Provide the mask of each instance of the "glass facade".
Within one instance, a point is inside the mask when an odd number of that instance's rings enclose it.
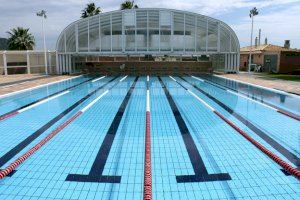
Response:
[[[197,14],[182,11],[165,9],[134,9],[130,10],[115,11],[101,14],[74,22],[65,29],[61,34],[57,43],[57,51],[60,53],[81,53],[118,54],[156,54],[167,55],[165,54],[195,55],[229,53],[239,53],[239,43],[237,37],[230,27],[221,21]]]

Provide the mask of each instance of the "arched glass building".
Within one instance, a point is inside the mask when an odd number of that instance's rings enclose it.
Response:
[[[194,57],[207,56],[212,63],[214,70],[229,72],[237,72],[239,64],[239,53],[240,47],[238,39],[233,30],[226,24],[222,21],[198,14],[189,12],[169,9],[140,9],[121,10],[104,13],[94,16],[76,21],[72,23],[63,30],[59,37],[56,46],[57,54],[57,70],[59,73],[66,72],[72,72],[76,63],[76,57],[103,56],[107,56],[111,57],[118,56],[144,56],[148,55],[155,56],[164,56],[181,57],[190,56]]]

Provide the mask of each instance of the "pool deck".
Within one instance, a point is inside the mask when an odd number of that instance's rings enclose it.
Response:
[[[48,84],[50,83],[68,79],[73,77],[75,76],[62,75],[64,76],[47,76],[35,74],[36,75],[27,75],[21,74],[23,75],[16,75],[0,76],[0,95],[4,95],[22,90],[23,90],[36,87],[41,85]]]
[[[220,75],[220,76],[231,79],[244,82],[262,86],[268,88],[275,89],[295,94],[300,95],[300,84],[299,82],[283,80],[267,77],[263,75],[257,73],[253,73],[251,74],[240,72],[242,73],[236,74],[224,74]]]
[[[11,75],[3,76],[5,75],[0,76],[0,85],[2,84],[6,84],[7,82],[7,84],[17,81],[24,81],[29,80],[35,78],[42,77],[46,77],[45,75],[37,74],[19,74],[15,75]]]

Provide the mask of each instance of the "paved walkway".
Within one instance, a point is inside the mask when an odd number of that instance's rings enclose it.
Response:
[[[7,84],[19,81],[25,81],[31,79],[40,77],[44,77],[44,75],[36,74],[20,74],[16,75],[11,75],[3,76],[5,75],[0,75],[0,85]]]
[[[1,79],[0,82],[0,88],[6,87],[10,87],[14,85],[23,84],[26,82],[33,81],[35,81],[41,79],[49,78],[49,76],[35,76],[37,77],[27,78],[23,79],[23,78],[19,80],[10,81],[8,82],[4,81],[4,83],[1,83]]]
[[[41,75],[10,75],[6,76],[0,76],[0,84],[9,84],[10,82],[12,83],[20,81],[20,83],[9,85],[4,86],[0,87],[0,95],[8,94],[9,93],[30,88],[49,83],[66,79],[73,77],[71,76],[66,76],[68,75],[60,76],[50,76],[46,78],[36,79],[34,81],[30,81],[30,79],[38,78],[40,76],[41,78]],[[26,79],[29,79],[27,82]]]
[[[279,79],[272,78],[259,74],[254,74],[248,75],[248,73],[242,73],[238,74],[223,74],[219,76],[221,76],[232,79],[250,83],[266,87],[280,90],[300,95],[300,84],[299,82],[283,80]]]

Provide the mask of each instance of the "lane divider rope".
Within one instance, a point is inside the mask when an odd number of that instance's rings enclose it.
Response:
[[[65,91],[56,95],[43,100],[29,106],[19,110],[12,112],[9,113],[5,115],[1,116],[0,117],[0,121],[2,121],[9,118],[21,113],[32,108],[47,102],[59,97],[66,94],[70,92],[69,90],[67,91]]]
[[[247,99],[253,102],[261,105],[265,107],[273,110],[279,113],[287,116],[296,120],[300,121],[300,116],[299,116],[296,114],[289,112],[286,111],[281,109],[274,105],[269,104],[271,103],[264,102],[264,103],[259,101],[257,98],[253,99],[249,97],[244,94],[240,93],[237,91],[230,89],[226,89],[225,87],[221,86],[217,86],[218,85],[210,81],[201,79],[201,78],[193,76],[190,76],[193,78],[198,80],[202,82],[206,82],[207,83],[213,85],[217,87],[220,87],[226,91],[234,95],[239,96],[243,98]]]
[[[151,159],[151,144],[150,125],[150,100],[149,81],[149,76],[147,76],[147,90],[146,109],[146,128],[145,147],[145,152],[144,171],[144,194],[143,199],[146,200],[152,200],[152,178]]]
[[[265,90],[268,90],[273,92],[282,94],[288,96],[292,96],[298,98],[300,98],[299,95],[293,94],[280,90],[273,88],[266,87],[259,85],[248,82],[240,81],[242,80],[233,79],[214,74],[213,76],[214,76],[224,79],[234,82],[238,82],[246,85],[250,85],[256,87],[261,88]]]
[[[300,170],[292,166],[286,162],[278,156],[269,150],[260,143],[255,140],[251,137],[244,131],[242,130],[236,125],[225,117],[220,113],[214,109],[214,108],[209,105],[202,99],[194,93],[186,88],[185,89],[204,105],[208,108],[219,117],[234,129],[241,135],[265,154],[283,168],[288,172],[294,176],[299,180],[300,180]],[[172,77],[172,81],[173,80],[181,86],[183,86],[177,80]]]
[[[4,178],[8,175],[21,164],[29,157],[39,149],[46,143],[50,140],[61,131],[77,118],[86,111],[100,99],[105,95],[107,94],[109,90],[106,90],[105,92],[89,104],[85,107],[79,111],[66,121],[60,125],[42,140],[28,151],[21,156],[9,165],[4,169],[0,171],[0,180]],[[122,78],[122,81],[126,79],[127,75],[126,77]]]
[[[2,116],[0,116],[0,121],[2,121],[9,118],[14,116],[20,113],[18,111],[14,111],[12,112],[11,112]]]
[[[79,86],[92,80],[93,79],[89,79],[84,81],[69,87],[62,90],[49,95],[40,99],[34,101],[26,105],[20,107],[5,114],[1,115],[0,116],[0,121],[2,121],[6,119],[10,118],[14,116],[31,108],[41,104],[58,97],[67,93],[71,91],[70,90]],[[106,76],[104,76],[100,78],[104,78]]]
[[[2,179],[12,172],[13,170],[25,161],[25,160],[39,149],[46,143],[50,140],[62,130],[66,127],[83,113],[84,112],[80,111],[78,112],[66,121],[60,125],[46,137],[33,147],[32,148],[17,159],[4,169],[0,171],[0,179]]]
[[[41,101],[36,103],[32,105],[19,110],[18,113],[21,113],[25,111],[35,107],[42,104],[52,100],[59,97],[64,95],[70,92],[68,89],[67,91],[65,91],[56,95]]]
[[[283,110],[277,110],[277,112],[278,112],[292,118],[297,120],[300,121],[300,116],[287,112]]]

